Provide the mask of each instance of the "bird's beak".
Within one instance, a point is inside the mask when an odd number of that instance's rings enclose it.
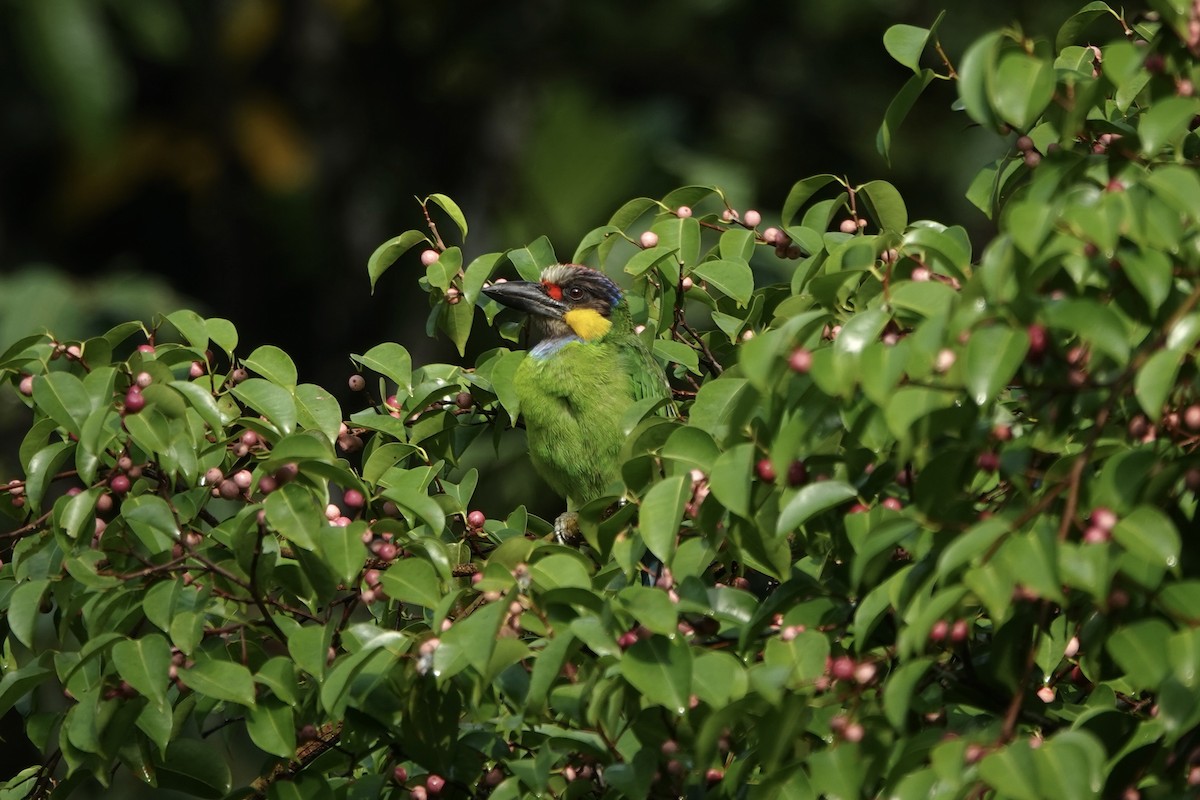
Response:
[[[482,289],[484,294],[502,304],[533,315],[561,319],[566,309],[563,303],[551,298],[542,284],[528,281],[510,281],[502,283],[497,283]]]

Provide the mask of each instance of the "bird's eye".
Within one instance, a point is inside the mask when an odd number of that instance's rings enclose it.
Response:
[[[572,286],[567,288],[566,293],[571,300],[579,300],[583,298],[584,294],[584,290],[577,286]]]

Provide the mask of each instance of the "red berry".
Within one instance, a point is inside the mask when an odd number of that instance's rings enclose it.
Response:
[[[137,347],[137,351],[143,353],[147,354],[151,354],[155,353],[155,347],[150,344],[142,344]]]
[[[759,479],[765,482],[774,482],[776,478],[776,473],[770,459],[764,458],[758,461],[756,465],[756,471]]]
[[[146,401],[140,389],[135,386],[129,389],[124,400],[124,409],[126,413],[138,413],[145,407]]]
[[[1102,506],[1098,506],[1090,513],[1090,520],[1093,525],[1106,531],[1111,531],[1117,523],[1118,519],[1117,515],[1109,508]]]
[[[724,770],[717,768],[711,768],[706,771],[705,776],[706,781],[710,784],[714,784],[720,782],[724,776]]]
[[[967,640],[969,633],[969,626],[965,619],[957,619],[953,624],[950,631],[950,640],[956,643],[960,643]]]
[[[999,456],[994,451],[983,451],[977,456],[976,465],[981,471],[989,473],[994,472],[999,468],[1000,464]]]
[[[131,488],[131,481],[127,476],[118,474],[112,477],[109,481],[110,490],[117,495],[125,495]]]
[[[356,489],[347,489],[343,495],[343,499],[344,505],[348,508],[355,509],[362,508],[365,502],[364,494]]]
[[[886,497],[881,503],[882,507],[895,511],[899,511],[904,507],[898,498],[892,497]]]
[[[467,514],[467,523],[471,528],[478,529],[483,527],[487,520],[486,516],[482,511],[474,510]]]
[[[793,487],[805,484],[808,480],[808,474],[805,462],[799,459],[795,459],[789,464],[787,475],[787,481],[788,485]]]
[[[856,503],[851,506],[847,513],[851,514],[864,513],[869,511],[869,507],[864,504],[860,503]]]
[[[393,771],[393,779],[396,783],[403,784],[408,780],[408,774],[406,769],[402,766],[396,766]]]
[[[934,642],[941,642],[945,640],[949,633],[949,624],[944,620],[937,620],[933,625],[929,634],[929,639]]]
[[[435,795],[439,794],[445,786],[446,782],[444,778],[436,774],[429,774],[425,780],[425,785],[430,794]]]
[[[387,541],[380,543],[376,551],[376,555],[382,560],[386,562],[391,562],[396,558],[398,551],[397,545]]]
[[[1027,327],[1027,334],[1029,338],[1029,343],[1028,356],[1031,360],[1036,361],[1040,360],[1044,355],[1048,344],[1048,338],[1046,328],[1039,324],[1033,324]]]

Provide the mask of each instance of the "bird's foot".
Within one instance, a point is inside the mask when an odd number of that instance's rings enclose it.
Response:
[[[554,520],[554,535],[557,542],[573,546],[578,544],[582,539],[577,513],[568,511],[561,514]]]

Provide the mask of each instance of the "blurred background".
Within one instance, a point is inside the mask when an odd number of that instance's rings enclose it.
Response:
[[[911,0],[740,2],[733,0],[613,0],[603,3],[550,0],[510,3],[354,0],[9,0],[0,4],[0,347],[43,325],[68,338],[97,334],[116,322],[186,306],[234,321],[242,334],[242,353],[267,342],[281,346],[297,360],[302,379],[342,391],[350,366],[347,355],[388,339],[405,343],[418,363],[457,357],[450,348],[425,337],[426,297],[417,287],[417,250],[390,270],[371,296],[364,264],[378,243],[422,222],[414,197],[442,191],[461,203],[472,226],[465,256],[516,247],[547,233],[562,258],[628,198],[658,196],[683,183],[720,184],[739,208],[758,207],[770,224],[794,180],[822,171],[896,183],[915,218],[935,218],[986,235],[987,220],[962,199],[967,181],[997,145],[949,109],[954,87],[935,82],[898,135],[890,168],[875,150],[875,134],[888,102],[910,74],[887,56],[880,38],[897,21],[926,26],[949,4],[941,34],[952,59],[979,33],[1019,18],[1027,31],[1049,35],[1079,2],[1058,0],[981,3]]]

